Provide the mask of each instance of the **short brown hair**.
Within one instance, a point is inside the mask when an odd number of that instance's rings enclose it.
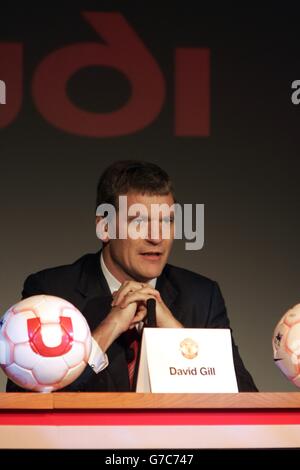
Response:
[[[171,193],[175,200],[172,183],[168,174],[156,164],[135,160],[116,161],[107,168],[100,177],[97,188],[97,194],[96,207],[104,203],[111,204],[117,207],[117,202],[119,195],[124,195],[131,191],[135,191],[143,194],[154,195],[166,195]]]

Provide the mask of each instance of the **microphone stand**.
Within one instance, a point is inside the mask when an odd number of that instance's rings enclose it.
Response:
[[[149,327],[155,327],[157,326],[156,317],[156,300],[151,298],[147,300],[147,322],[146,326]]]

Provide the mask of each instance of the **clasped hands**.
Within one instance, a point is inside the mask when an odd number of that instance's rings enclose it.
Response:
[[[147,312],[146,302],[151,298],[156,300],[156,321],[158,327],[171,328],[183,328],[182,324],[175,318],[162,299],[160,293],[148,284],[134,281],[125,281],[119,289],[113,295],[112,307],[109,313],[105,318],[92,333],[93,338],[105,353],[112,343],[123,333],[129,329],[133,328],[139,323],[145,319]]]
[[[159,291],[153,288],[151,285],[134,281],[125,281],[119,289],[113,295],[112,308],[112,312],[115,311],[119,316],[120,321],[124,322],[124,331],[134,327],[139,323],[145,319],[147,313],[147,309],[146,305],[148,300],[152,298],[156,300],[156,319],[158,327],[163,327],[174,328],[182,326],[174,317],[162,299]]]

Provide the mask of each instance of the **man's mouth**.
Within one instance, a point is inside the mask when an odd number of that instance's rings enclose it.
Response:
[[[150,251],[152,252],[147,252],[141,253],[141,257],[142,255],[144,259],[150,260],[154,260],[156,261],[160,259],[162,255],[162,253],[157,251]]]

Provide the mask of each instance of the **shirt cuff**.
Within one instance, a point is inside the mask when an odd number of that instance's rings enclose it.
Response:
[[[92,336],[92,347],[90,355],[88,362],[90,366],[96,374],[97,374],[108,366],[109,361],[107,356],[101,349],[98,344],[94,339]]]

